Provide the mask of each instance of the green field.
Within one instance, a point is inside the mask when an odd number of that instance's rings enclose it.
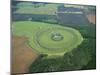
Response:
[[[67,52],[69,52],[75,48],[79,45],[80,45],[83,40],[83,38],[78,30],[77,30],[73,28],[60,26],[61,25],[51,24],[39,22],[26,21],[22,21],[20,22],[13,22],[12,28],[13,32],[13,35],[22,36],[24,36],[28,38],[27,43],[29,45],[34,49],[41,54],[45,54],[49,56],[48,57],[58,56],[62,56],[63,55]]]
[[[15,13],[28,14],[42,14],[46,15],[44,14],[51,15],[55,15],[56,10],[57,12],[57,6],[59,5],[55,4],[44,4],[46,5],[40,4],[36,5],[31,3],[20,3],[16,6],[17,10]]]

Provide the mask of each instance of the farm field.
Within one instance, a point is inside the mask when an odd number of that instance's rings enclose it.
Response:
[[[27,2],[23,3],[19,3],[16,8],[18,8],[18,10],[14,13],[27,14],[44,14],[51,15],[55,15],[55,14],[57,11],[57,6],[59,5],[55,4],[49,4],[45,5],[47,4],[42,4],[35,6],[35,4],[29,3],[25,3]]]
[[[26,39],[25,37],[17,36],[13,36],[12,39],[12,45],[13,43],[12,48],[12,56],[14,56],[10,58],[12,58],[11,62],[12,61],[11,65],[12,64],[11,68],[13,68],[12,73],[27,73],[29,70],[30,63],[31,65],[33,61],[34,62],[39,56],[40,55],[36,52],[26,44],[25,45]]]
[[[96,16],[94,15],[87,15],[88,20],[95,25],[96,23]]]

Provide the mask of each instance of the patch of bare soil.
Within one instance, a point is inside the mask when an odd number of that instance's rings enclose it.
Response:
[[[94,15],[87,15],[87,17],[90,23],[96,24],[96,16]]]
[[[26,44],[26,38],[17,36],[13,36],[12,39],[12,47],[11,60],[11,72],[14,73],[28,73],[29,67],[32,63],[33,62],[38,58],[39,54],[36,52]]]

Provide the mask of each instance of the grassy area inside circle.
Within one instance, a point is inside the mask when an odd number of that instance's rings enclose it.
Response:
[[[80,45],[83,40],[83,38],[78,30],[68,27],[64,27],[59,25],[53,24],[44,23],[40,22],[39,22],[23,21],[19,22],[13,22],[13,35],[17,35],[20,36],[18,35],[22,36],[20,35],[24,36],[28,38],[27,44],[28,44],[34,49],[41,54],[47,54],[49,58],[50,57],[55,56],[55,55],[58,56],[63,56],[65,53],[70,51],[77,47],[79,45]],[[52,33],[56,33],[56,32],[62,35],[63,37],[63,39],[59,41],[55,41],[51,39]]]

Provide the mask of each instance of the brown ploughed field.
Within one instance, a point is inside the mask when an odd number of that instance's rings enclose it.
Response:
[[[18,36],[13,36],[12,39],[12,49],[11,58],[12,56],[11,61],[11,70],[12,68],[11,72],[14,73],[28,73],[29,67],[32,63],[33,62],[38,58],[39,54],[36,52],[30,47],[26,44],[26,38]]]
[[[87,17],[90,23],[96,24],[96,16],[94,15],[87,15]]]

